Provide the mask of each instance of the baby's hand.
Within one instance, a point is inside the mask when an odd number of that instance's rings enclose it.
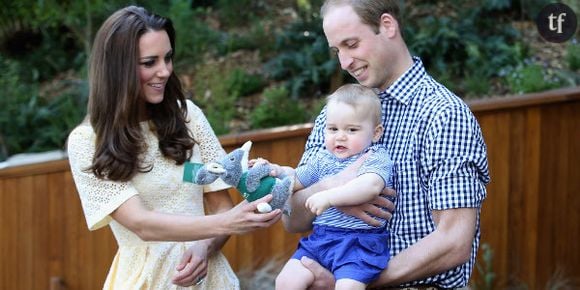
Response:
[[[277,164],[271,163],[267,160],[263,158],[255,158],[257,159],[252,159],[248,161],[248,166],[251,168],[256,166],[267,165],[271,168],[269,175],[275,177],[282,177],[284,174],[283,168],[281,166]]]
[[[308,209],[314,214],[318,216],[331,206],[330,200],[324,192],[320,192],[311,196],[307,199],[305,204]]]
[[[259,158],[252,159],[248,161],[248,165],[250,168],[259,165],[266,164],[270,164],[270,162],[264,158],[258,157]]]
[[[271,170],[270,171],[270,176],[276,177],[283,178],[287,175],[286,174],[282,166],[281,166],[277,164],[270,163]]]

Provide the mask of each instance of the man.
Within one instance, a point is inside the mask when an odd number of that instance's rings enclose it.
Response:
[[[396,207],[388,228],[391,233],[389,243],[393,257],[378,279],[371,286],[398,289],[422,289],[459,288],[467,286],[474,264],[480,237],[479,218],[481,205],[486,195],[485,185],[489,182],[486,147],[478,123],[464,102],[428,75],[420,59],[411,55],[402,36],[397,0],[327,0],[321,9],[324,31],[331,49],[336,53],[342,68],[367,87],[376,88],[381,99],[385,132],[380,141],[385,144],[395,163],[394,189],[397,194]],[[293,209],[291,215],[282,219],[288,231],[295,232],[310,230],[313,215],[304,209],[304,202],[312,193],[341,184],[354,177],[355,167],[294,194],[290,202]],[[307,144],[301,164],[323,148],[325,110],[317,118]],[[311,260],[303,259],[302,263],[316,275],[314,289],[332,289],[333,278],[329,272]],[[372,215],[388,216],[370,203],[354,208],[343,208],[344,211],[372,223]],[[378,200],[374,203],[380,206],[393,206],[387,202]]]

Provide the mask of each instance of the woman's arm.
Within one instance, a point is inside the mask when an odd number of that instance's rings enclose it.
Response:
[[[204,194],[204,201],[207,213],[205,214],[217,214],[225,212],[233,208],[234,206],[233,202],[227,190],[220,190],[222,191],[210,192]],[[208,250],[209,256],[216,252],[218,252],[229,238],[229,235],[221,235],[207,240],[208,244]]]
[[[120,205],[111,215],[115,220],[133,232],[145,241],[185,241],[200,240],[222,236],[245,233],[256,229],[269,227],[280,219],[281,211],[275,210],[269,213],[256,213],[258,203],[268,202],[272,199],[271,195],[250,203],[243,201],[232,209],[213,215],[199,216],[177,215],[157,212],[147,209],[137,194]],[[219,208],[224,211],[224,204]]]

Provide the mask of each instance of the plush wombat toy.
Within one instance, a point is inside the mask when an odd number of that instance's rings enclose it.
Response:
[[[285,177],[281,179],[269,176],[270,170],[269,164],[259,164],[248,169],[248,160],[249,152],[252,144],[249,140],[241,147],[231,152],[218,161],[205,164],[193,163],[186,162],[183,180],[189,182],[202,185],[209,184],[220,178],[227,184],[236,187],[243,197],[249,201],[254,201],[270,193],[274,194],[270,204],[262,203],[258,205],[258,212],[269,212],[273,209],[281,209],[287,214],[289,208],[285,207],[286,201],[292,192],[293,184],[293,180],[289,177]]]

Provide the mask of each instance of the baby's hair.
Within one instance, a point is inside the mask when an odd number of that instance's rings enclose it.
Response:
[[[366,114],[374,123],[374,125],[378,125],[382,123],[382,110],[380,101],[377,94],[372,89],[359,84],[347,84],[340,87],[333,93],[326,98],[327,104],[332,103],[330,102],[344,103],[353,107],[358,114]]]

